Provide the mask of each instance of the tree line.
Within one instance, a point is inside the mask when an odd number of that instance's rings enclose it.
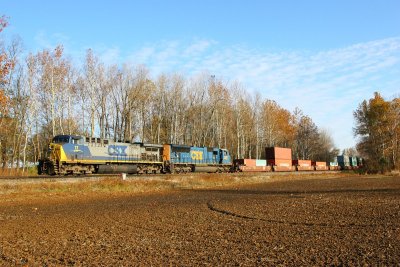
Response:
[[[15,39],[0,48],[0,158],[2,167],[24,167],[27,162],[36,162],[46,154],[48,143],[55,134],[70,134],[101,137],[119,141],[135,141],[160,144],[167,143],[228,148],[234,158],[263,158],[266,146],[279,146],[292,148],[294,158],[324,161],[331,161],[338,152],[329,133],[323,129],[319,129],[312,119],[297,108],[292,112],[282,107],[275,100],[265,99],[258,94],[251,94],[238,82],[227,82],[207,73],[202,73],[192,77],[185,77],[179,74],[161,74],[155,77],[151,76],[149,69],[142,65],[132,66],[127,64],[107,65],[90,49],[86,51],[86,58],[76,67],[65,53],[62,45],[22,56],[21,41]],[[6,20],[3,16],[0,23],[0,31],[6,26]]]
[[[354,132],[355,136],[359,137],[359,141],[357,145],[357,149],[366,159],[366,166],[368,171],[379,171],[384,172],[395,169],[400,170],[400,97],[395,97],[390,100],[386,100],[376,91],[372,99],[362,101],[354,113],[355,123]]]

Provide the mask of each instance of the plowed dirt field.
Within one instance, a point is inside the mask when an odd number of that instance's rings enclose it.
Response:
[[[0,195],[0,266],[156,266],[223,265],[257,266],[364,265],[370,266],[383,265],[392,266],[400,264],[400,176],[380,177],[355,176],[336,178],[290,178],[277,177],[259,184],[203,189],[176,189],[169,191],[140,194],[125,192],[68,194],[58,193],[40,193],[39,198],[29,194],[25,198],[17,193]]]

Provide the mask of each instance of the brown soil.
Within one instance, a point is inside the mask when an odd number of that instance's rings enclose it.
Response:
[[[368,265],[397,265],[400,261],[400,177],[353,177],[307,179],[275,177],[261,184],[210,189],[187,189],[177,188],[157,193],[136,194],[123,192],[72,194],[41,194],[39,198],[16,196],[12,194],[0,196],[0,266],[135,266],[240,265],[244,266],[311,265]]]

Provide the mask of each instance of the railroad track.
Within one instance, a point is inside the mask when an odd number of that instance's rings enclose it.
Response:
[[[30,180],[35,179],[40,180],[40,179],[44,180],[49,179],[53,180],[62,179],[76,179],[83,178],[81,179],[94,178],[120,177],[122,175],[118,173],[119,174],[105,174],[75,175],[44,175],[22,176],[2,176],[0,177],[0,181],[3,180]],[[127,174],[128,179],[129,178],[136,177],[161,177],[182,176],[186,174]],[[203,173],[186,173],[187,176],[188,174],[192,176],[205,174]]]
[[[64,175],[60,176],[56,175],[44,175],[22,176],[4,176],[0,177],[0,181],[3,180],[25,180],[40,179],[45,180],[50,179],[54,180],[61,179],[76,179],[99,178],[116,177],[120,177],[122,174],[91,174],[89,175]],[[321,174],[325,174],[340,173],[340,171],[309,171],[305,172],[243,172],[215,174],[216,175],[241,175],[245,176],[252,175],[266,175],[271,176],[294,175]],[[173,177],[175,176],[180,177],[186,175],[194,176],[208,174],[208,173],[195,172],[191,173],[159,174],[128,174],[127,176],[128,178],[137,177],[142,177],[140,178],[149,177]]]
[[[69,178],[84,178],[99,177],[103,177],[118,176],[121,174],[106,174],[108,175],[100,174],[92,174],[90,175],[67,175],[63,176],[49,175],[43,175],[23,176],[4,176],[0,177],[0,180],[8,180],[12,179],[21,180],[27,179],[25,180],[32,179],[56,179],[60,178],[64,179]]]

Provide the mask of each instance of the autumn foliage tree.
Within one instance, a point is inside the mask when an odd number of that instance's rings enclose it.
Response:
[[[8,56],[3,45],[0,48],[0,147],[2,166],[4,168],[6,167],[7,153],[7,145],[9,133],[9,128],[4,126],[9,125],[11,121],[8,117],[10,101],[6,93],[5,89],[9,82],[9,76],[12,69],[14,68],[15,64],[14,60]],[[3,15],[0,19],[0,34],[8,24],[7,18]]]
[[[6,82],[6,77],[10,71],[14,66],[15,63],[11,60],[8,58],[7,54],[4,50],[4,47],[1,47],[0,56],[0,83],[2,86],[3,87]],[[3,17],[0,17],[0,34],[3,30],[8,24],[7,18],[5,16],[1,16]]]
[[[400,143],[400,99],[398,98],[388,101],[383,98],[379,93],[375,92],[374,97],[368,100],[364,100],[358,107],[354,114],[355,121],[354,134],[359,137],[359,141],[357,145],[357,150],[361,152],[367,160],[369,169],[374,170],[378,170],[382,172],[392,169],[399,169]]]
[[[5,93],[4,88],[7,83],[8,82],[7,77],[10,71],[14,66],[14,64],[13,60],[10,60],[4,48],[5,47],[0,47],[0,119],[6,115],[7,111],[8,99]],[[5,16],[1,16],[3,17],[0,17],[0,33],[1,33],[8,23],[7,19]],[[1,120],[0,122],[0,127],[1,125]]]

